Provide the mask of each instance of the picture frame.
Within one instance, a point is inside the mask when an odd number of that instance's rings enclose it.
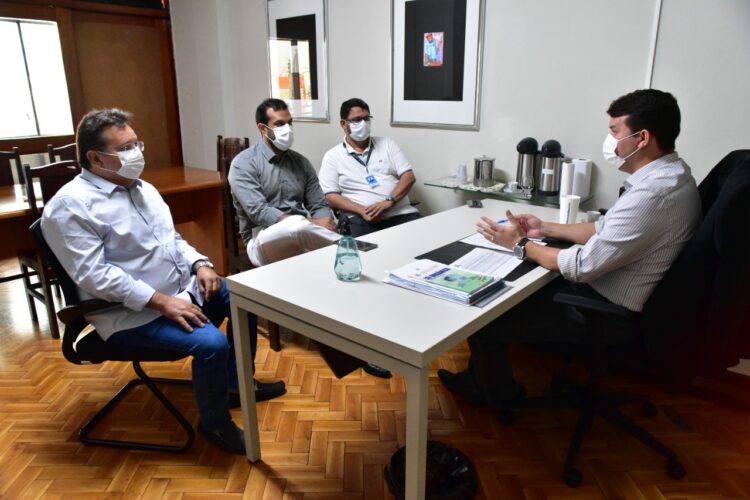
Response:
[[[285,100],[295,121],[328,123],[330,119],[329,110],[329,93],[327,0],[266,0],[267,53],[268,57],[270,97]]]
[[[463,130],[479,130],[485,0],[391,0],[391,126],[418,127]]]

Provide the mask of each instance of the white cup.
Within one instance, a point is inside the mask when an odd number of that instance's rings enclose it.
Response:
[[[458,166],[456,174],[456,182],[458,185],[462,185],[467,183],[467,168],[465,164],[462,164]]]
[[[577,215],[581,197],[576,195],[564,195],[560,197],[560,203],[559,222],[562,224],[572,224],[576,222]]]
[[[592,211],[587,211],[586,214],[586,221],[590,223],[598,221],[601,216],[601,214],[598,210],[594,210]]]

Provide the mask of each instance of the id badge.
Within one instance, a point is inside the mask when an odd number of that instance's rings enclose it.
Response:
[[[365,179],[370,187],[374,189],[375,188],[379,186],[379,184],[376,179],[374,175],[369,175],[365,177]]]

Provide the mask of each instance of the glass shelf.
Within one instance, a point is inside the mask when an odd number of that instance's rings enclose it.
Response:
[[[484,190],[477,188],[470,184],[466,184],[461,186],[456,185],[455,176],[446,176],[444,177],[424,182],[425,185],[435,187],[452,190],[455,192],[462,192],[482,195],[487,197],[509,201],[527,203],[534,205],[559,208],[559,195],[546,196],[538,194],[535,190],[530,197],[522,193],[508,193],[501,190]],[[581,206],[593,200],[594,196],[581,197]]]

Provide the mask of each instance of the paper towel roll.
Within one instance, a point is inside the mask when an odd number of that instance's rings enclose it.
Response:
[[[561,178],[559,195],[562,196],[572,194],[573,179],[574,169],[574,163],[566,161],[562,163]]]
[[[590,191],[591,177],[592,161],[588,159],[574,159],[573,161],[574,169],[572,187],[572,194],[579,196],[583,198],[589,196]]]

